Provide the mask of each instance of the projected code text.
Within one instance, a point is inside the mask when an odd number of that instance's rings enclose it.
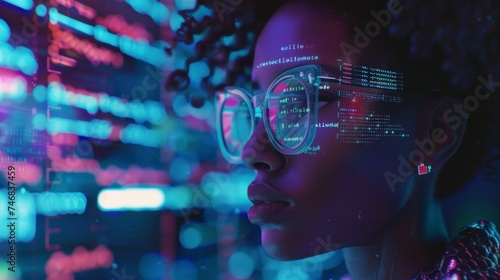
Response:
[[[375,104],[380,102],[390,104],[401,104],[403,100],[401,93],[388,90],[372,89],[347,90],[343,89],[338,90],[336,94],[338,98],[336,112],[331,112],[337,116],[331,120],[318,122],[314,124],[309,124],[309,119],[311,111],[307,104],[308,102],[304,95],[306,94],[303,86],[289,86],[281,90],[278,97],[279,101],[274,104],[277,106],[272,124],[282,138],[284,142],[296,142],[303,141],[302,133],[310,126],[317,128],[326,128],[337,129],[336,139],[342,143],[368,144],[383,138],[392,137],[409,137],[404,128],[401,124],[394,123],[394,117],[390,114],[378,112],[379,109],[372,110],[367,108],[373,106],[367,104]],[[398,88],[397,81],[400,77],[396,74],[389,73],[383,75],[392,76],[394,88]],[[321,83],[320,87],[324,88],[327,86]]]

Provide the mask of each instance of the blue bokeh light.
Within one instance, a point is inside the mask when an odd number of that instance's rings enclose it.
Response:
[[[175,4],[177,9],[180,10],[187,10],[194,9],[196,6],[196,0],[175,0]]]
[[[45,86],[41,85],[37,85],[33,90],[33,97],[37,102],[41,103],[45,102],[47,95],[47,90]]]
[[[176,12],[172,13],[169,20],[170,28],[175,31],[176,30],[180,28],[181,24],[185,21],[183,17],[181,16]]]
[[[179,240],[181,244],[184,248],[190,249],[194,249],[200,246],[202,239],[202,233],[201,233],[199,228],[195,226],[189,225],[181,229],[179,237]]]
[[[33,117],[32,124],[35,129],[39,130],[43,130],[46,128],[47,120],[46,116],[44,114],[38,113]]]
[[[45,5],[41,4],[37,5],[37,6],[35,10],[37,15],[41,17],[45,16],[47,13],[47,7]]]
[[[0,41],[7,42],[10,37],[10,29],[8,25],[4,20],[0,18]]]
[[[244,252],[234,252],[229,259],[229,270],[232,275],[237,278],[241,279],[245,279],[251,276],[254,272],[255,264],[253,258]]]
[[[11,4],[25,10],[31,10],[33,6],[33,1],[31,0],[3,0],[3,1]]]

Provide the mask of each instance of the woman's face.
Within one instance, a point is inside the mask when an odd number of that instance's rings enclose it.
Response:
[[[315,139],[311,146],[318,148],[315,155],[311,152],[297,155],[285,155],[276,150],[270,142],[262,120],[257,126],[249,141],[244,148],[242,156],[246,164],[257,171],[256,179],[248,188],[249,199],[286,200],[291,203],[282,209],[282,204],[273,204],[263,211],[249,210],[249,217],[252,222],[261,226],[263,247],[267,254],[276,259],[289,260],[303,258],[323,253],[328,250],[367,243],[387,226],[406,202],[411,191],[409,178],[391,187],[384,175],[388,172],[398,175],[399,155],[407,158],[413,147],[410,139],[415,139],[414,119],[402,103],[377,102],[359,98],[348,99],[340,99],[342,108],[358,110],[356,117],[361,117],[356,125],[362,129],[368,125],[380,130],[379,139],[369,139],[365,136],[359,136],[368,143],[349,143],[347,134],[340,134],[345,141],[337,140],[341,128],[318,127]],[[340,46],[343,41],[353,45],[353,35],[342,21],[321,21],[316,14],[309,12],[308,4],[294,4],[280,10],[267,25],[257,43],[252,77],[262,90],[267,89],[277,75],[288,69],[305,64],[337,65],[337,59],[346,59]],[[319,123],[342,123],[339,102],[335,101],[320,107],[318,115]],[[377,117],[389,117],[389,123],[403,129],[395,132],[409,136],[396,137],[390,133],[395,129],[388,129],[389,137],[385,130],[375,125],[372,118]],[[296,56],[318,56],[314,62],[287,62],[268,65],[262,63]],[[374,55],[368,47],[360,52],[364,57]],[[359,61],[353,56],[353,64],[370,66],[363,61]],[[382,119],[379,124],[388,125]]]

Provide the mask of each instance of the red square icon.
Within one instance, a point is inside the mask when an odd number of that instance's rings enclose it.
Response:
[[[418,174],[420,175],[427,174],[428,172],[428,170],[426,166],[425,165],[421,163],[418,167]]]

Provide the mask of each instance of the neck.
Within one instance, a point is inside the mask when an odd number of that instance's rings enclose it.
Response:
[[[433,197],[433,188],[421,184],[433,183],[429,178],[414,183],[414,192],[410,199],[400,211],[394,221],[383,229],[378,238],[368,244],[361,246],[349,247],[342,250],[348,270],[353,280],[360,279],[410,279],[416,273],[423,269],[435,266],[444,252],[448,239],[440,205]]]

